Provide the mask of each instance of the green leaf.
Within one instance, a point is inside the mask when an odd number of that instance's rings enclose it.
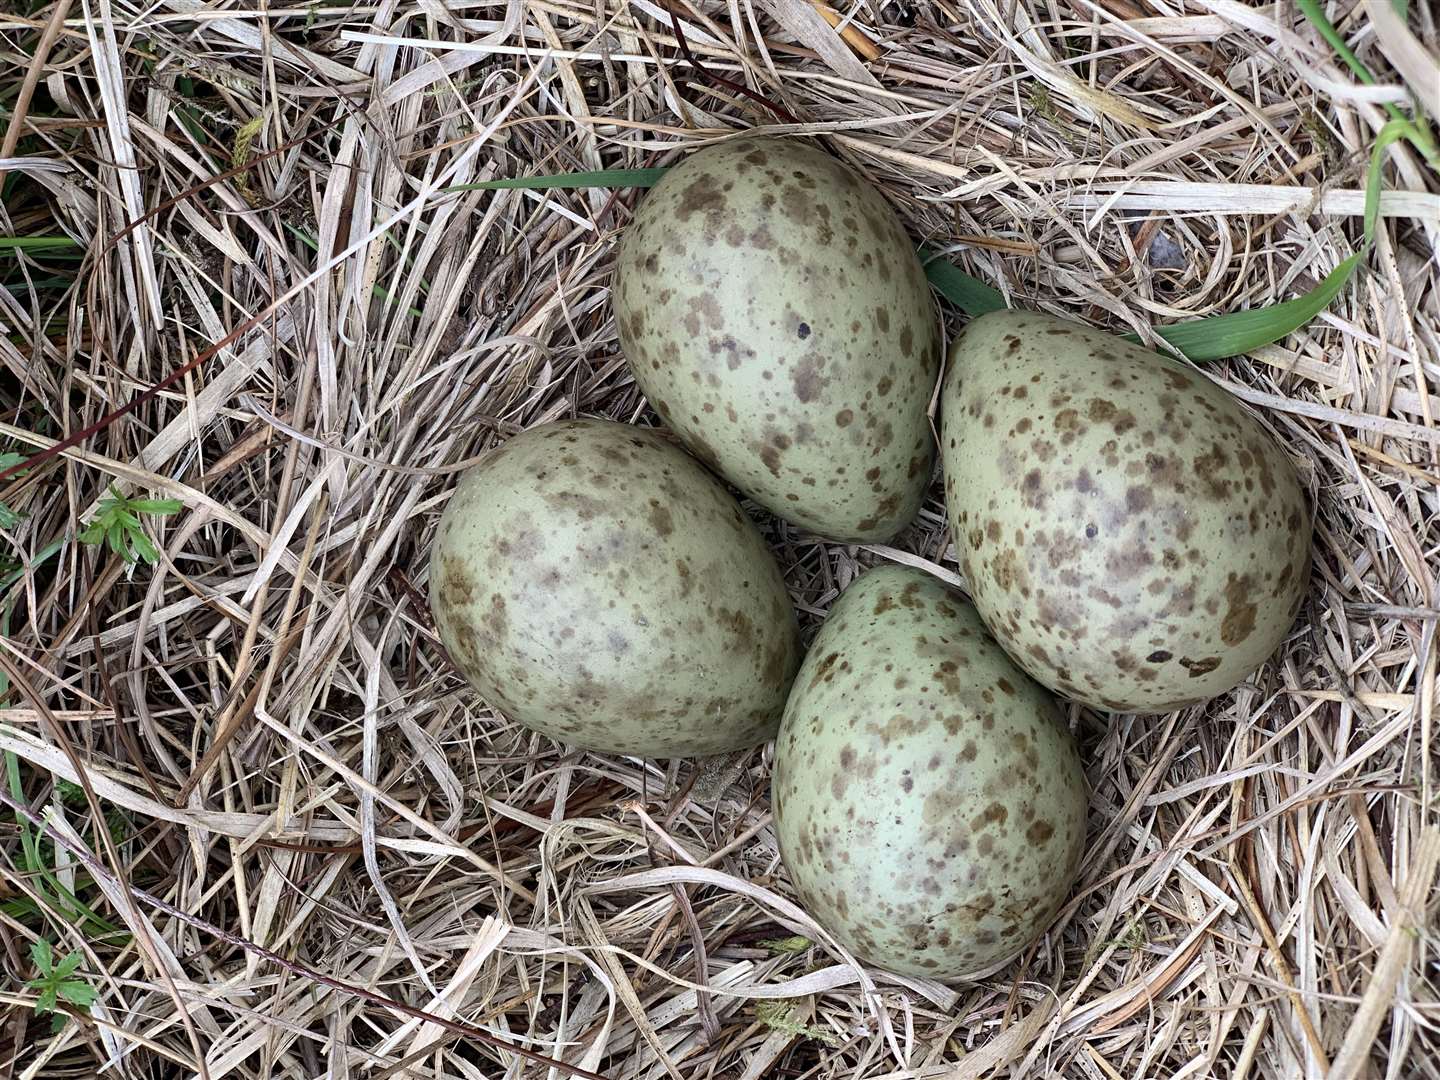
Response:
[[[1154,329],[1156,333],[1192,361],[1216,360],[1245,353],[1282,339],[1306,324],[1329,305],[1349,281],[1363,253],[1355,253],[1344,260],[1311,291],[1297,298],[1260,308],[1211,317]],[[1139,340],[1133,335],[1125,335],[1131,341]]]
[[[0,904],[0,911],[18,921],[26,917],[39,917],[41,913],[37,905],[28,898],[18,898]]]
[[[53,956],[51,943],[43,937],[31,945],[31,958],[42,975],[48,975],[52,972]]]
[[[525,189],[574,189],[598,187],[653,187],[668,170],[664,168],[619,169],[495,180],[447,187],[444,191],[451,192],[471,190]]]
[[[62,1012],[54,1012],[51,1017],[51,1023],[50,1027],[52,1035],[60,1033],[65,1027],[69,1021],[68,1015]]]
[[[61,985],[59,989],[60,996],[70,1003],[83,1008],[92,1005],[99,994],[94,988],[84,982],[72,981]]]
[[[112,551],[126,561],[132,561],[131,555],[125,545],[124,538],[125,534],[122,525],[114,524],[106,531],[106,539]]]
[[[1211,317],[1154,329],[1156,334],[1193,361],[1216,360],[1245,353],[1282,339],[1306,324],[1331,303],[1349,281],[1363,253],[1353,254],[1343,261],[1313,289],[1300,297],[1259,308]],[[1006,307],[1001,293],[922,248],[921,259],[931,259],[926,266],[926,275],[941,294],[973,318]],[[1130,341],[1140,340],[1134,335],[1124,335]]]
[[[77,537],[81,543],[90,544],[95,544],[103,542],[106,528],[106,523],[100,516],[86,524]]]
[[[147,563],[152,565],[158,561],[158,553],[152,542],[143,531],[137,529],[130,533],[130,539],[137,554]]]
[[[34,1007],[35,1013],[42,1015],[54,1011],[57,1004],[58,991],[55,987],[47,985],[40,992],[39,997]]]
[[[994,311],[1004,310],[1007,306],[1002,293],[987,284],[965,273],[923,246],[919,252],[920,258],[926,262],[925,272],[932,285],[948,300],[973,318]]]
[[[21,521],[21,516],[9,508],[7,504],[0,502],[0,529],[9,529],[13,527]]]
[[[1220,359],[1245,353],[1280,340],[1306,324],[1329,305],[1349,281],[1363,253],[1355,253],[1344,260],[1311,291],[1297,298],[1259,308],[1211,317],[1154,329],[1156,334],[1194,362]],[[940,293],[973,318],[1005,307],[1002,294],[945,261],[933,258],[926,266],[927,276]],[[1140,340],[1134,335],[1124,335],[1130,341]],[[931,255],[922,248],[922,258]]]
[[[173,514],[183,509],[184,505],[180,500],[172,499],[132,499],[127,501],[126,505],[129,510],[158,515],[168,515]]]
[[[66,979],[76,971],[82,959],[82,954],[78,952],[67,954],[53,969],[53,978],[60,980]]]

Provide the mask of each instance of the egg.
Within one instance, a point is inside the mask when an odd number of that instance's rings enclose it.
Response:
[[[953,343],[942,393],[942,446],[947,508],[959,559],[975,605],[992,633],[1023,668],[1046,687],[1097,709],[1162,713],[1206,700],[1237,685],[1275,652],[1294,620],[1307,588],[1312,518],[1299,477],[1286,454],[1234,398],[1191,367],[1104,332],[1042,314],[1007,310],[977,318]]]
[[[932,475],[933,441],[927,410],[938,374],[942,343],[938,314],[914,246],[881,193],[836,158],[804,140],[748,137],[704,148],[677,165],[643,198],[619,245],[612,297],[619,338],[635,379],[656,411],[688,447],[747,496],[782,518],[836,541],[875,541],[890,538],[914,518]]]
[[[775,745],[772,795],[775,832],[792,882],[810,914],[855,955],[893,972],[951,980],[992,971],[1031,944],[1050,924],[1072,886],[1084,847],[1087,789],[1076,746],[1051,696],[1022,672],[987,634],[976,612],[957,592],[920,570],[890,565],[863,573],[836,601],[797,675]]]
[[[524,726],[579,748],[648,757],[707,755],[755,745],[773,736],[800,656],[796,618],[778,567],[758,530],[727,490],[689,455],[655,431],[597,419],[548,423],[513,436],[465,474],[442,515],[430,564],[429,594],[438,634],[456,667],[490,704]]]

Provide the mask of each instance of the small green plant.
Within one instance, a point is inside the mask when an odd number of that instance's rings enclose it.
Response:
[[[1143,948],[1149,940],[1147,927],[1141,917],[1137,916],[1130,920],[1117,936],[1105,942],[1103,947],[1114,946],[1136,950]]]
[[[32,944],[31,955],[39,975],[25,984],[27,988],[38,992],[39,996],[33,1008],[37,1015],[52,1014],[52,1031],[57,1032],[64,1026],[69,1017],[56,1009],[61,1000],[81,1008],[87,1008],[97,999],[97,991],[82,978],[76,978],[75,974],[83,957],[80,952],[70,953],[56,963],[51,943],[43,938]]]
[[[795,955],[804,952],[813,946],[813,941],[806,937],[797,935],[788,937],[761,940],[758,944],[775,954],[788,954]]]
[[[123,496],[112,485],[111,496],[101,502],[97,515],[81,531],[78,538],[82,543],[93,545],[105,543],[127,563],[134,564],[138,559],[150,564],[157,562],[158,552],[144,531],[140,519],[141,514],[164,516],[176,513],[184,507],[180,501],[172,499],[135,499]]]
[[[1034,113],[1047,120],[1053,122],[1057,119],[1058,114],[1047,88],[1042,83],[1036,82],[1031,88],[1027,96],[1028,105]]]
[[[834,1032],[812,1025],[805,1024],[797,1019],[798,1011],[793,1009],[790,1004],[784,1001],[759,1001],[755,1007],[755,1016],[758,1021],[766,1026],[790,1035],[821,1042],[831,1046],[837,1046],[841,1043]]]

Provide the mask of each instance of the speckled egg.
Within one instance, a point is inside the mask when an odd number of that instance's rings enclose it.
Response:
[[[885,198],[837,159],[800,139],[747,138],[705,148],[672,169],[643,200],[621,240],[612,295],[619,337],[637,382],[659,414],[692,450],[744,493],[777,515],[833,540],[886,540],[914,518],[932,474],[934,446],[926,410],[938,375],[942,343],[936,308],[913,244]]]
[[[773,736],[799,659],[796,618],[779,571],[760,534],[732,496],[703,467],[657,432],[605,420],[575,420],[539,426],[512,437],[466,474],[443,513],[430,566],[430,599],[439,635],[456,666],[488,702],[525,726],[579,748],[642,756],[706,755],[755,745]]]
[[[890,565],[864,573],[838,599],[800,669],[775,746],[772,798],[775,827],[785,865],[808,911],[857,956],[893,972],[947,979],[983,974],[1014,957],[1046,930],[1073,883],[1084,844],[1087,792],[1077,750],[1052,698],[1017,667],[986,632],[974,609],[946,585],[918,570]]]
[[[1295,468],[1273,440],[1230,395],[1188,366],[1096,329],[1036,313],[1006,310],[974,320],[954,343],[942,395],[942,448],[948,512],[959,557],[973,600],[993,635],[1033,677],[1063,695],[1097,708],[1130,712],[1164,712],[1211,698],[1249,676],[1280,645],[1302,602],[1308,576],[1312,516]]]

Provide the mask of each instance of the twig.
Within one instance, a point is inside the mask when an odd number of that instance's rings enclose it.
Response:
[[[756,102],[769,110],[784,122],[791,124],[798,124],[802,122],[784,107],[742,84],[711,72],[702,66],[691,50],[685,37],[680,18],[674,11],[669,10],[678,46],[683,58],[697,76]]]

